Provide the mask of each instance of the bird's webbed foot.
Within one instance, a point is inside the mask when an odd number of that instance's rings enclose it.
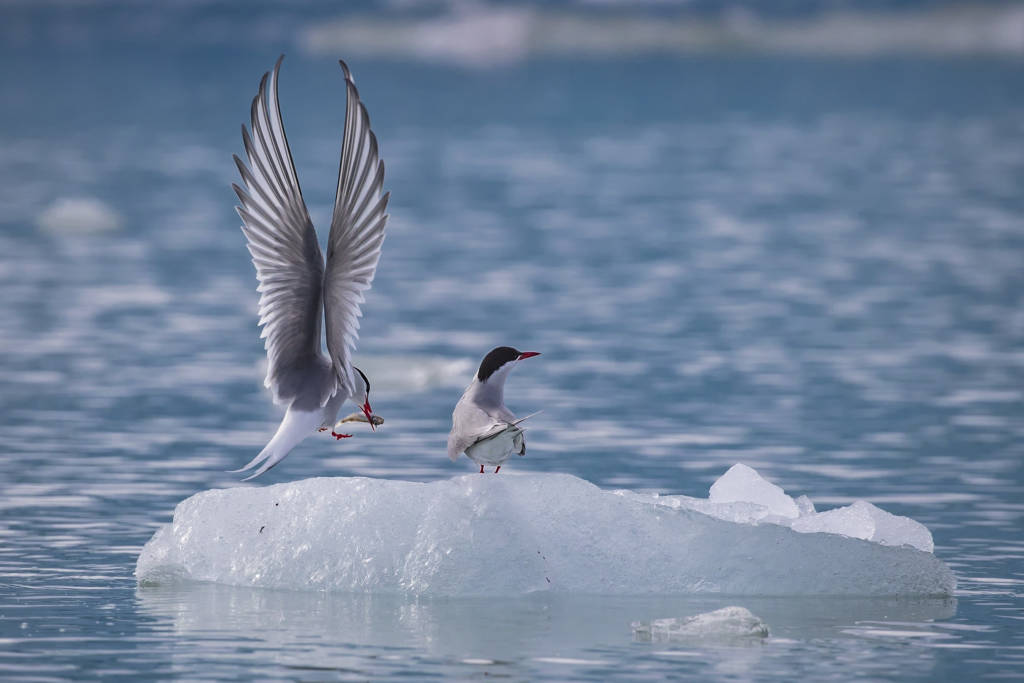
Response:
[[[332,429],[331,436],[332,436],[338,440],[342,439],[343,438],[349,438],[353,436],[350,434],[345,434],[334,432]]]

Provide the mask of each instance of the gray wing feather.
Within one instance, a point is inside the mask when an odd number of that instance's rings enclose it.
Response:
[[[497,420],[479,432],[458,435],[450,434],[448,445],[448,456],[453,461],[457,460],[458,456],[478,443],[495,437],[511,429],[517,431],[514,440],[516,451],[521,454],[525,453],[525,447],[522,432],[517,426],[503,420]]]
[[[364,301],[364,294],[371,286],[379,260],[387,220],[386,207],[389,194],[383,193],[384,163],[379,159],[377,141],[371,129],[368,114],[360,99],[349,69],[344,62],[340,62],[346,83],[346,116],[336,198],[328,243],[326,272],[324,282],[324,300],[327,345],[339,382],[354,394],[354,380],[350,361],[358,339],[360,306]]]
[[[281,118],[278,100],[278,75],[283,55],[277,62],[272,73],[264,74],[251,108],[251,133],[242,125],[242,134],[248,165],[234,156],[245,188],[232,185],[241,203],[237,210],[243,222],[242,228],[259,280],[259,320],[269,361],[265,385],[271,389],[275,403],[288,403],[296,398],[310,377],[315,360],[320,351],[320,331],[322,306],[323,258],[300,188]],[[333,392],[333,387],[329,387],[323,402]]]
[[[494,436],[505,430],[515,418],[507,409],[497,415],[492,415],[475,404],[464,394],[453,411],[453,424],[447,443],[447,455],[453,462],[468,448],[477,442]]]
[[[461,454],[478,440],[478,436],[474,433],[460,432],[454,429],[449,435],[447,446],[447,452],[448,456],[452,461],[456,461]]]

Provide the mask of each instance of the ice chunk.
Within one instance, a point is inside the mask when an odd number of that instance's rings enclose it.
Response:
[[[865,501],[858,501],[849,506],[803,517],[793,522],[790,527],[799,532],[822,532],[845,535],[887,545],[908,545],[930,553],[934,547],[930,531],[923,525],[911,519],[893,515]]]
[[[766,594],[949,595],[955,586],[951,571],[931,554],[908,548],[890,547],[829,533],[802,534],[775,524],[754,525],[726,522],[665,498],[608,492],[569,474],[469,475],[428,483],[358,478],[320,478],[260,488],[242,487],[198,493],[177,506],[172,523],[161,527],[140,553],[135,574],[142,584],[189,580],[262,587],[424,595],[519,595],[539,591],[600,594],[693,593]]]
[[[788,527],[800,533],[829,533],[867,540],[878,544],[898,546],[905,545],[927,552],[933,552],[934,544],[930,531],[923,525],[911,519],[893,515],[865,501],[858,501],[849,506],[818,513],[812,501],[805,494],[793,500],[779,487],[766,481],[753,469],[738,463],[712,485],[709,499],[705,500],[681,496],[655,496],[651,499],[626,492],[618,493],[676,509],[691,509],[725,521],[747,524],[769,523]]]
[[[703,639],[733,639],[764,638],[769,636],[768,626],[758,617],[745,608],[737,606],[731,606],[681,619],[674,618],[656,619],[650,622],[634,622],[632,626],[634,638],[641,641],[661,641]]]
[[[800,513],[797,505],[791,497],[785,494],[782,488],[762,478],[755,470],[744,464],[736,464],[714,483],[710,490],[709,500],[714,503],[744,502],[757,504],[767,509],[768,513],[789,518],[797,518]]]
[[[795,499],[795,501],[799,511],[799,515],[802,517],[808,515],[815,514],[816,510],[812,501],[805,495],[802,495]]]

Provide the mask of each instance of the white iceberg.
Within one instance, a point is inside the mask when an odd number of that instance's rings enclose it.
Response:
[[[144,585],[187,580],[270,588],[445,596],[520,595],[542,591],[573,594],[894,595],[950,595],[956,585],[949,567],[919,546],[932,544],[930,534],[917,523],[873,509],[865,519],[832,519],[836,511],[788,517],[775,513],[780,499],[747,467],[738,472],[751,486],[750,501],[734,491],[729,502],[605,491],[581,479],[566,474],[474,474],[428,483],[361,478],[320,478],[260,488],[246,487],[200,492],[177,505],[172,522],[159,529],[137,558],[136,577]],[[817,528],[788,529],[803,520]],[[847,537],[850,532],[879,542]]]
[[[666,641],[700,639],[728,640],[761,639],[770,635],[768,626],[758,617],[745,608],[737,606],[730,606],[685,618],[670,618],[656,619],[649,622],[633,622],[631,626],[635,640],[661,642]]]

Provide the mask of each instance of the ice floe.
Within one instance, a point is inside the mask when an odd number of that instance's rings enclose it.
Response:
[[[649,622],[632,622],[634,639],[641,641],[665,641],[698,639],[707,640],[761,639],[769,636],[769,628],[762,620],[744,607],[728,606],[714,611],[683,618],[670,618],[656,619]]]
[[[861,595],[949,595],[956,584],[949,568],[921,546],[931,547],[930,533],[914,521],[890,515],[865,503],[822,513],[800,506],[745,466],[736,466],[715,484],[730,501],[607,491],[574,476],[563,474],[468,475],[427,483],[361,478],[318,478],[260,488],[246,487],[200,492],[177,505],[172,522],[160,528],[140,553],[135,574],[143,585],[189,580],[258,587],[445,596],[518,595],[535,592],[612,594]]]

